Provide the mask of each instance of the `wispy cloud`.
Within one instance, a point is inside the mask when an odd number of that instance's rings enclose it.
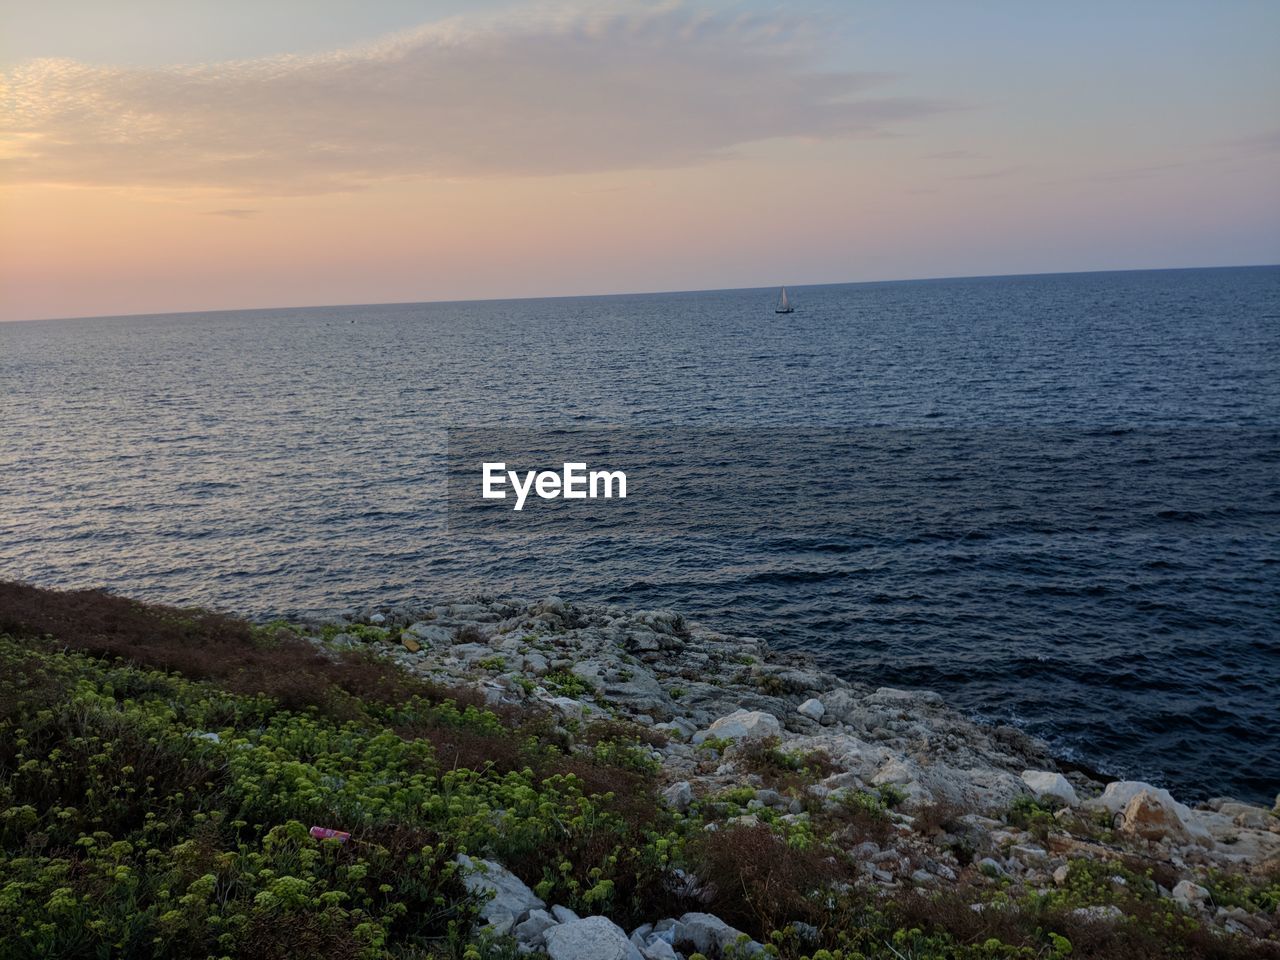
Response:
[[[611,7],[524,13],[486,22],[458,19],[432,24],[372,45],[329,53],[157,69],[96,66],[65,60],[35,60],[5,75],[0,126],[0,177],[7,181],[220,188],[241,195],[302,194],[352,189],[377,180],[413,177],[524,176],[693,165],[720,157],[742,144],[784,137],[831,138],[884,135],[890,126],[948,110],[945,100],[889,96],[877,91],[886,78],[872,73],[813,69],[813,33],[788,16],[702,14],[666,6],[619,12]]]
[[[1248,157],[1280,152],[1280,127],[1251,136],[1230,141],[1226,144],[1236,156]]]

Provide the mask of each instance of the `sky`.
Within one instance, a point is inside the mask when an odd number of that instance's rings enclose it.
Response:
[[[317,0],[0,0],[0,320],[282,306],[567,295],[971,275],[1280,263],[1280,4],[1269,0],[1037,3],[1020,0],[848,0],[804,3],[440,2]]]

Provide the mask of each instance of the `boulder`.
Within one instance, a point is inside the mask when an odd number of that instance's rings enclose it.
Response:
[[[648,941],[645,947],[641,949],[641,953],[645,960],[681,960],[680,956],[668,942],[660,937],[654,935]]]
[[[453,633],[449,628],[425,622],[415,622],[405,629],[404,633],[423,643],[439,645],[452,643]]]
[[[1262,830],[1267,830],[1273,818],[1269,812],[1263,808],[1232,801],[1226,801],[1219,806],[1218,812],[1231,818],[1234,825],[1247,829]]]
[[[717,720],[706,730],[700,732],[693,737],[693,742],[696,746],[709,738],[721,739],[733,741],[757,741],[780,736],[782,728],[777,718],[771,714],[760,711],[739,710]]]
[[[519,878],[494,861],[474,859],[464,854],[458,854],[456,860],[463,869],[462,878],[465,887],[469,893],[491,895],[480,911],[480,915],[500,934],[509,933],[517,919],[527,911],[547,906]]]
[[[560,905],[556,905],[551,908],[552,916],[560,923],[567,923],[580,919],[578,915],[571,909]]]
[[[1057,800],[1069,806],[1076,806],[1079,801],[1073,786],[1061,773],[1046,771],[1024,770],[1021,775],[1022,780],[1038,800],[1047,798]]]
[[[820,722],[825,714],[825,708],[822,702],[814,697],[806,700],[797,707],[797,712],[801,715],[806,717],[816,722]]]
[[[1143,781],[1114,781],[1107,784],[1102,795],[1085,803],[1086,807],[1104,809],[1113,815],[1122,811],[1133,797],[1145,790],[1172,804],[1176,803],[1168,791]]]
[[[850,690],[842,687],[823,692],[822,700],[828,719],[843,722],[850,722],[858,715],[862,708],[861,699]]]
[[[1209,848],[1215,845],[1213,838],[1205,826],[1200,823],[1189,808],[1175,800],[1168,791],[1141,781],[1116,781],[1107,785],[1102,796],[1086,803],[1086,807],[1105,810],[1113,815],[1127,811],[1132,801],[1144,792],[1150,797],[1136,807],[1128,832],[1135,836],[1145,833],[1155,834],[1161,823],[1167,824],[1173,835],[1170,839],[1185,841],[1190,840]],[[1171,820],[1176,820],[1177,825],[1172,825]],[[1122,821],[1129,820],[1126,814]]]
[[[1143,790],[1134,795],[1126,805],[1122,814],[1119,828],[1121,833],[1136,839],[1151,841],[1165,840],[1181,845],[1194,841],[1203,843],[1207,846],[1213,846],[1213,839],[1201,827],[1202,837],[1193,831],[1190,811],[1183,807],[1186,815],[1179,811],[1180,805],[1164,792],[1164,796],[1148,790]]]
[[[683,812],[687,810],[693,801],[693,792],[689,781],[679,781],[663,790],[661,796],[665,803],[678,812]]]
[[[545,948],[550,960],[644,960],[643,956],[621,928],[604,916],[592,916],[560,924],[547,930],[544,936]]]
[[[544,944],[544,932],[557,925],[558,921],[544,909],[532,909],[526,919],[514,927],[513,934],[520,944],[533,948],[539,948]]]
[[[1183,879],[1172,889],[1171,898],[1188,908],[1194,909],[1208,904],[1210,897],[1210,890],[1189,880]]]
[[[675,930],[674,942],[677,947],[715,956],[721,955],[726,947],[744,942],[738,948],[738,956],[749,957],[762,953],[764,949],[759,943],[746,939],[746,935],[714,915],[698,912],[683,914]]]

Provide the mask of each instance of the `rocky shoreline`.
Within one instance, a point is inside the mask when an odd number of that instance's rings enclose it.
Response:
[[[1219,893],[1223,876],[1251,889],[1275,882],[1280,865],[1280,814],[1220,797],[1190,808],[1162,789],[1137,781],[1100,782],[1075,766],[1060,770],[1045,745],[1008,726],[980,726],[949,707],[933,692],[861,687],[831,674],[806,655],[773,652],[762,638],[722,635],[670,611],[569,603],[553,597],[534,602],[477,598],[428,606],[371,608],[346,617],[303,622],[301,630],[324,650],[371,646],[412,673],[438,682],[477,688],[491,705],[545,711],[567,739],[585,724],[602,720],[624,722],[650,733],[647,749],[667,804],[676,811],[700,811],[708,824],[805,827],[815,810],[861,804],[885,822],[878,840],[860,839],[852,852],[867,882],[886,890],[945,888],[959,879],[1022,891],[1046,891],[1067,884],[1075,860],[1118,865],[1114,883],[1125,884],[1119,865],[1146,864],[1160,895],[1213,928],[1263,941],[1277,938],[1277,906],[1266,897],[1243,904]],[[628,933],[603,917],[586,917],[543,902],[501,864],[468,860],[469,883],[495,893],[484,914],[496,934],[514,936],[522,951],[543,950],[555,960],[621,957],[660,960],[736,950],[745,957],[766,949],[707,913],[658,918]],[[1118,907],[1092,907],[1086,918],[1102,924],[1124,920]]]

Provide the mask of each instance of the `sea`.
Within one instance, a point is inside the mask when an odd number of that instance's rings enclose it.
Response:
[[[775,314],[777,288],[547,299],[247,310],[0,324],[0,577],[59,587],[100,587],[139,598],[269,617],[483,594],[673,608],[712,628],[811,653],[857,683],[933,690],[976,719],[1014,724],[1046,740],[1060,757],[1112,776],[1153,780],[1188,801],[1223,795],[1270,804],[1280,786],[1280,266],[977,278],[788,287],[796,313]],[[480,460],[559,468],[561,456],[627,470],[626,501],[533,501],[522,511],[480,498]]]

